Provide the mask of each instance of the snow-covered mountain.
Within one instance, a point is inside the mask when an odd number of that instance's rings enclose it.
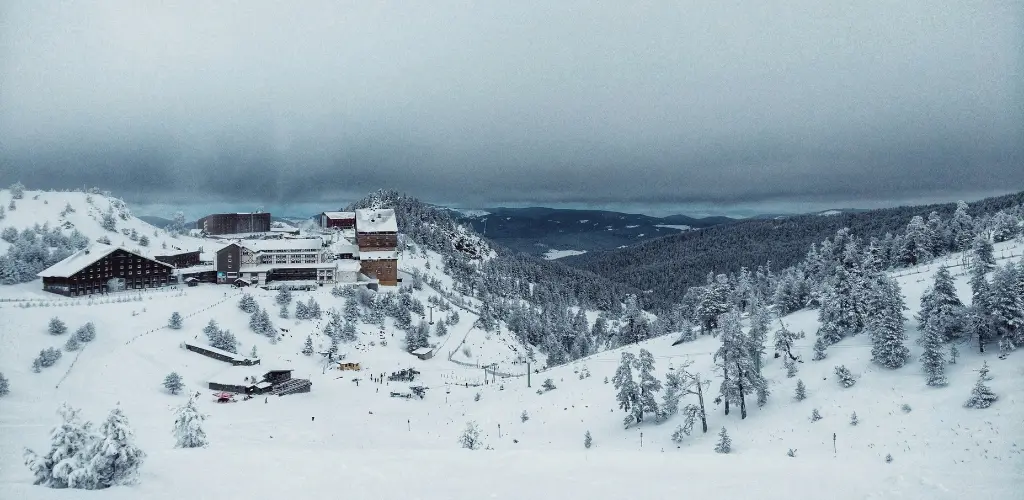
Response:
[[[111,244],[123,246],[129,249],[157,253],[164,250],[196,250],[203,244],[203,240],[183,235],[170,233],[164,229],[155,227],[134,216],[123,201],[112,196],[78,191],[41,191],[25,190],[21,199],[13,200],[11,189],[1,189],[0,202],[6,211],[0,222],[0,228],[13,228],[20,231],[38,226],[58,228],[67,235],[76,230],[92,242],[102,238],[109,239]],[[113,214],[113,231],[104,228],[103,219],[106,214]],[[0,241],[0,253],[6,252],[10,245],[8,241]],[[144,246],[140,242],[143,236],[147,239]]]
[[[747,419],[725,414],[714,401],[722,378],[711,366],[720,340],[709,336],[676,345],[674,333],[546,369],[543,356],[511,334],[504,320],[488,332],[477,324],[481,300],[455,293],[456,280],[447,274],[444,256],[432,248],[464,248],[440,236],[459,231],[442,219],[420,233],[436,239],[428,246],[410,237],[400,256],[408,299],[432,307],[411,315],[412,325],[433,319],[428,342],[435,356],[425,361],[406,353],[404,336],[392,316],[374,324],[370,308],[360,304],[356,341],[340,345],[345,361],[361,363],[361,372],[332,370],[319,354],[302,355],[307,336],[317,353],[327,350],[326,319],[296,320],[294,302],[315,300],[324,311],[344,311],[348,300],[325,290],[294,292],[289,319],[279,318],[275,292],[251,290],[257,305],[269,311],[279,336],[274,341],[250,329],[250,315],[239,309],[240,290],[212,285],[125,295],[115,300],[62,298],[44,293],[34,283],[0,287],[0,370],[10,382],[10,393],[0,400],[0,498],[81,498],[81,492],[37,487],[20,457],[24,446],[45,452],[60,401],[83,409],[82,417],[98,422],[117,404],[129,419],[138,445],[147,453],[138,484],[103,491],[104,498],[270,498],[340,494],[348,498],[630,498],[679,494],[760,498],[1016,498],[1024,482],[1020,427],[1024,410],[1024,372],[1019,351],[1000,358],[964,347],[956,363],[947,366],[948,387],[928,388],[919,361],[917,313],[921,295],[940,264],[957,265],[960,255],[894,273],[906,299],[911,363],[895,371],[873,365],[867,333],[830,346],[826,360],[811,361],[817,312],[803,309],[778,320],[789,329],[808,333],[793,346],[802,360],[790,379],[781,358],[766,357],[764,370],[771,396],[762,408],[750,401]],[[624,428],[613,383],[623,352],[650,351],[657,380],[685,368],[710,383],[704,395],[709,431],[671,439],[683,415]],[[207,383],[242,383],[244,378],[283,368],[313,382],[311,393],[216,404]],[[212,320],[237,337],[239,353],[257,352],[261,365],[236,367],[181,348],[183,341],[205,343],[204,327]],[[172,410],[196,391],[210,445],[199,449],[174,449]],[[69,221],[90,239],[109,234],[96,219],[109,207],[81,196]],[[983,362],[989,362],[997,403],[985,411],[963,408]],[[47,327],[54,316],[67,324],[70,333],[90,321],[97,337],[76,351],[63,350],[71,333],[52,335]],[[32,363],[41,350],[52,347],[64,352],[54,365],[33,374]],[[458,439],[470,421],[479,429],[480,452],[460,449]],[[81,193],[41,193],[38,201],[28,191],[18,210],[36,201],[47,207]],[[1000,263],[1021,258],[1019,242],[997,243],[994,254]],[[184,378],[185,392],[172,396],[160,385],[172,370]],[[833,373],[836,365],[845,365],[855,374],[856,386],[844,388]],[[725,427],[732,439],[732,454],[715,454],[718,431]],[[413,383],[386,380],[388,375],[409,367],[422,372]],[[966,275],[955,271],[956,290],[966,303],[971,299]],[[153,235],[153,230],[128,216],[117,224]],[[425,399],[391,396],[411,394],[411,384],[426,387]],[[185,317],[181,330],[166,327],[173,311]],[[806,385],[807,398],[797,402],[793,396],[798,379]],[[598,311],[585,311],[588,324],[596,322]],[[694,396],[685,396],[679,406],[698,403]],[[437,324],[444,321],[448,332],[438,336]],[[474,245],[471,254],[489,253]],[[583,447],[586,432],[593,446]],[[811,421],[815,409],[823,419]]]

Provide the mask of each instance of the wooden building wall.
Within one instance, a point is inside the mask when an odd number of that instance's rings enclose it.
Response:
[[[160,287],[168,285],[171,277],[171,268],[158,261],[135,255],[123,250],[118,249],[68,277],[43,277],[43,290],[68,296],[77,296],[108,292],[108,284],[110,280],[116,278],[124,280],[124,290]]]
[[[382,260],[368,260],[360,261],[361,272],[368,276],[377,278],[381,285],[393,286],[397,286],[398,282],[398,267],[397,260],[388,259]]]
[[[398,243],[397,233],[357,233],[357,244],[360,250],[365,251],[371,251],[392,250],[396,248]]]

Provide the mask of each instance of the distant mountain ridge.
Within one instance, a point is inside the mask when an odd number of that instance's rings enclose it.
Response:
[[[533,255],[542,255],[551,250],[572,250],[586,252],[613,249],[694,229],[699,229],[736,222],[738,220],[720,216],[699,218],[682,215],[659,217],[600,210],[568,209],[541,207],[511,208],[499,207],[474,210],[449,210],[457,220],[472,227],[477,232],[509,249]]]

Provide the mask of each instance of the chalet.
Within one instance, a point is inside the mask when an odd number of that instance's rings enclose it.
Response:
[[[320,227],[324,229],[350,229],[356,226],[356,216],[355,212],[321,212],[319,219]]]
[[[70,296],[79,296],[125,290],[163,287],[172,282],[172,265],[132,252],[121,247],[94,243],[37,274],[42,278],[44,291]]]
[[[202,218],[196,222],[197,227],[203,234],[212,235],[258,233],[270,232],[271,228],[271,214],[267,212],[254,212],[252,213],[236,213],[212,214]]]
[[[427,360],[432,358],[433,354],[433,350],[428,347],[422,347],[411,351],[411,355],[412,354],[422,360]]]
[[[154,259],[168,264],[178,269],[191,267],[199,265],[201,252],[197,250],[195,251],[178,251],[154,256]]]
[[[368,277],[375,278],[381,285],[394,286],[398,285],[398,264],[397,257],[398,231],[396,215],[393,209],[361,209],[355,211],[356,219],[356,243],[358,247],[361,272]]]

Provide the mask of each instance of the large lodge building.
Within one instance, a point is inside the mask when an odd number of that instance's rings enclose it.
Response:
[[[210,235],[261,233],[271,231],[271,214],[267,212],[255,212],[251,213],[237,213],[211,214],[196,221],[197,228],[205,234]]]
[[[173,282],[171,265],[129,251],[119,247],[100,244],[93,244],[39,273],[43,281],[43,290],[68,296],[77,296],[108,292],[115,287],[123,290],[163,287]]]
[[[343,215],[339,220],[347,220],[350,213],[352,224],[342,223],[327,225],[322,213],[321,221],[328,237],[226,240],[205,259],[199,251],[176,250],[164,255],[150,257],[115,246],[93,244],[41,272],[44,290],[70,296],[79,296],[125,289],[153,288],[177,283],[181,280],[227,284],[264,286],[273,282],[305,282],[318,285],[333,283],[360,283],[393,286],[398,285],[397,223],[394,211],[390,209],[366,209],[353,212],[330,212]],[[269,230],[269,214],[265,215]]]

